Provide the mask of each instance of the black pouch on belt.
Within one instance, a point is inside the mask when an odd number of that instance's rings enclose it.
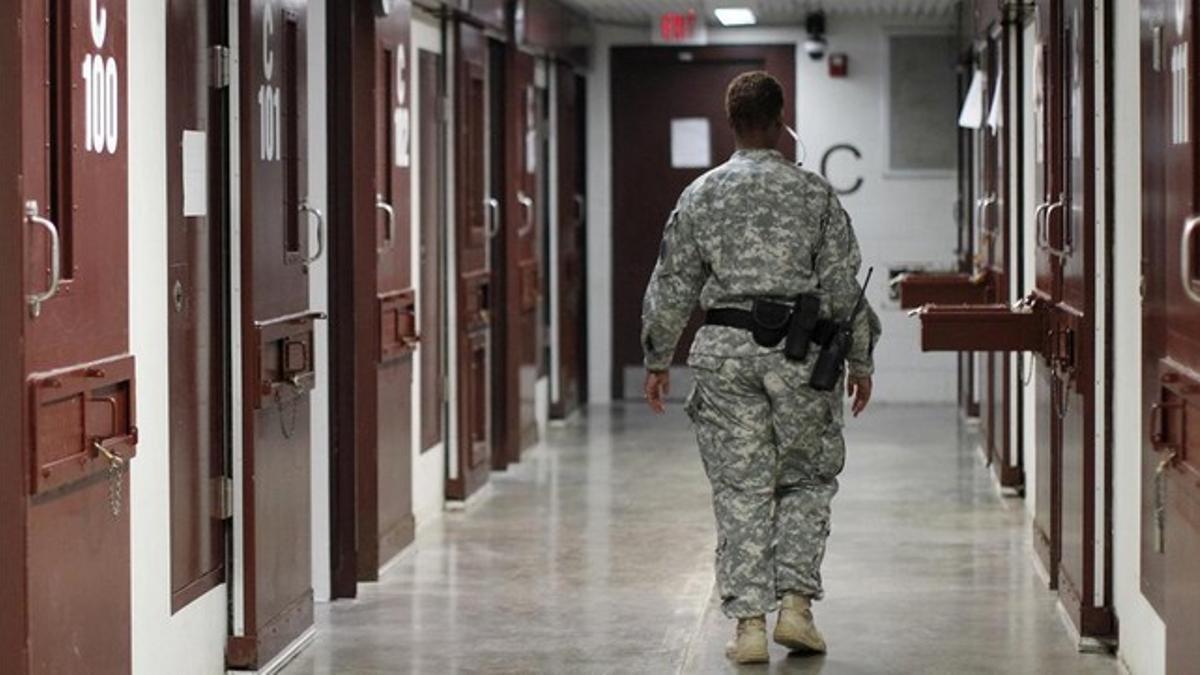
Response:
[[[813,333],[818,321],[819,315],[820,301],[818,297],[813,295],[801,295],[797,299],[792,310],[784,350],[784,354],[787,359],[794,361],[804,361],[808,356],[810,345],[815,337]]]
[[[763,300],[755,300],[752,305],[751,314],[753,321],[752,334],[756,343],[762,347],[773,348],[786,338],[791,311],[787,305]]]

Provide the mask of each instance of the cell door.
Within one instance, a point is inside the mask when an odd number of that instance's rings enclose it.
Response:
[[[324,216],[307,203],[306,139],[307,135],[305,33],[307,5],[303,0],[243,0],[239,6],[240,72],[240,189],[243,447],[240,465],[241,535],[235,546],[235,576],[234,632],[226,649],[229,667],[252,669],[264,665],[312,625],[309,395],[315,384],[313,323],[318,317],[309,310],[308,266],[324,253]]]
[[[1110,545],[1106,525],[1109,518],[1109,482],[1105,470],[1098,475],[1098,468],[1107,466],[1096,445],[1097,407],[1095,392],[1095,221],[1096,207],[1094,103],[1094,4],[1089,0],[1067,0],[1061,4],[1062,77],[1059,83],[1062,90],[1064,119],[1062,125],[1063,206],[1049,224],[1053,240],[1046,250],[1056,258],[1060,287],[1054,338],[1057,396],[1050,399],[1051,414],[1058,420],[1061,448],[1061,529],[1062,535],[1059,596],[1082,636],[1102,637],[1112,634]]]
[[[1200,628],[1200,573],[1195,562],[1200,558],[1200,400],[1200,286],[1200,209],[1197,198],[1197,145],[1193,128],[1198,97],[1194,73],[1196,54],[1190,43],[1196,35],[1196,15],[1193,3],[1169,1],[1160,12],[1163,22],[1157,26],[1162,100],[1167,126],[1159,136],[1165,143],[1160,160],[1165,171],[1164,196],[1164,218],[1157,224],[1148,221],[1146,227],[1159,227],[1165,234],[1165,246],[1157,252],[1163,254],[1163,355],[1155,370],[1158,381],[1154,398],[1149,401],[1151,423],[1150,432],[1158,468],[1154,493],[1153,548],[1165,555],[1163,597],[1167,630],[1167,672],[1192,673],[1200,659],[1196,636]]]
[[[1038,3],[1035,16],[1037,38],[1034,69],[1035,148],[1034,183],[1041,187],[1041,201],[1035,209],[1036,267],[1033,297],[1044,303],[1056,303],[1060,296],[1061,272],[1055,250],[1064,210],[1063,151],[1064,141],[1062,24],[1060,3]],[[1053,588],[1058,588],[1058,570],[1061,557],[1061,421],[1054,409],[1044,402],[1058,400],[1061,384],[1049,360],[1044,356],[1035,360],[1036,400],[1040,402],[1035,415],[1035,439],[1036,483],[1033,487],[1034,499],[1034,548]]]
[[[538,187],[545,168],[541,159],[541,135],[538,122],[538,104],[535,80],[535,57],[510,47],[505,75],[505,128],[506,150],[505,178],[507,185],[500,200],[489,202],[489,208],[503,210],[493,215],[493,260],[497,262],[497,293],[504,301],[503,336],[496,356],[500,361],[495,396],[504,402],[496,409],[503,412],[503,420],[496,420],[497,443],[493,458],[493,467],[500,469],[520,460],[521,452],[537,441],[535,394],[540,350],[538,324],[542,275],[538,255],[539,229]]]
[[[1167,277],[1168,253],[1166,209],[1167,171],[1166,154],[1175,143],[1172,132],[1174,91],[1172,64],[1164,60],[1163,42],[1173,7],[1167,0],[1143,0],[1141,32],[1142,206],[1142,326],[1143,428],[1149,430],[1142,437],[1141,498],[1140,586],[1144,595],[1161,616],[1165,616],[1165,496],[1165,467],[1160,468],[1161,414],[1161,364],[1166,355],[1166,300],[1168,283],[1181,283]]]
[[[976,274],[986,279],[991,288],[990,298],[992,302],[1009,304],[1009,260],[1007,246],[1008,238],[1006,212],[1008,200],[1007,164],[1008,154],[1006,119],[1005,78],[1014,76],[1006,71],[1006,35],[1004,27],[996,27],[990,34],[983,50],[982,64],[987,75],[986,120],[979,132],[981,161],[979,195],[975,202]],[[983,387],[981,416],[984,423],[984,441],[987,459],[1002,487],[1014,487],[1021,484],[1021,476],[1011,457],[1009,426],[1010,395],[1008,377],[1011,356],[1006,352],[986,352],[978,355]]]
[[[22,224],[15,242],[25,261],[22,314],[0,318],[3,322],[22,323],[26,393],[21,455],[26,459],[25,558],[9,567],[25,574],[28,611],[24,621],[29,663],[10,664],[29,673],[127,673],[131,670],[129,465],[137,442],[133,358],[128,353],[128,273],[126,3],[121,0],[22,1],[17,11],[21,19],[12,30],[22,47],[13,105],[20,105],[20,152],[0,170],[5,181],[20,186],[21,212],[6,212],[3,217]]]
[[[421,415],[421,451],[425,452],[443,442],[445,399],[445,367],[443,339],[443,309],[444,305],[443,242],[445,227],[444,191],[445,183],[443,135],[444,125],[442,83],[443,56],[425,49],[418,51],[419,82],[421,107],[417,124],[419,136],[419,158],[417,164],[420,194],[419,209],[420,228],[419,267],[420,271],[419,328],[421,336],[420,359],[420,378],[422,390]]]
[[[229,447],[227,407],[231,384],[228,367],[227,269],[228,231],[227,149],[228,87],[211,69],[214,61],[223,58],[228,23],[226,2],[173,1],[167,4],[168,31],[176,38],[167,43],[167,88],[168,284],[167,288],[170,401],[170,478],[172,611],[177,611],[225,580],[227,499],[226,454]]]
[[[456,450],[450,461],[447,496],[454,499],[466,499],[485,483],[490,472],[491,434],[490,430],[491,284],[487,209],[488,53],[487,39],[481,29],[463,22],[455,22],[455,196],[457,360],[457,423]]]
[[[959,127],[959,145],[958,198],[955,215],[958,223],[958,272],[973,275],[975,271],[977,185],[979,169],[977,156],[978,152],[975,131],[965,127]],[[981,412],[976,383],[977,379],[976,357],[973,352],[961,352],[956,354],[958,374],[958,401],[961,414],[967,418],[978,418]],[[970,56],[964,57],[959,80],[960,104],[966,97],[977,66],[973,50]]]
[[[557,260],[558,288],[556,312],[558,355],[552,388],[553,414],[564,419],[581,406],[583,394],[584,344],[583,334],[586,308],[584,269],[584,243],[585,205],[582,187],[582,156],[580,125],[583,114],[580,103],[582,93],[579,80],[571,66],[559,63],[557,67],[556,90],[557,121],[558,207]]]
[[[378,322],[377,387],[377,440],[373,455],[360,458],[358,492],[358,579],[377,580],[379,569],[413,540],[415,525],[412,512],[412,392],[415,350],[418,343],[416,296],[412,276],[412,244],[410,199],[411,143],[410,69],[409,64],[410,3],[394,2],[389,15],[376,19],[375,80],[375,185],[377,274],[375,290]]]
[[[616,398],[640,398],[643,356],[638,332],[642,296],[657,259],[663,228],[681,192],[705,171],[726,161],[733,154],[735,141],[728,124],[721,94],[735,76],[750,70],[767,70],[778,78],[784,89],[786,102],[785,119],[794,116],[795,50],[781,45],[695,48],[637,47],[613,49],[612,99],[621,103],[613,107],[612,159],[613,173],[613,248],[618,254],[613,265],[612,281],[613,303],[612,332],[614,362],[613,393]],[[710,144],[708,157],[687,158],[678,165],[672,159],[671,128],[676,119],[707,127]],[[680,366],[701,319],[697,312],[676,351],[676,364]],[[794,144],[781,143],[785,157],[794,158]]]

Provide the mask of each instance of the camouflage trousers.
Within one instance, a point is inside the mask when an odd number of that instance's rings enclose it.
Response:
[[[819,600],[823,593],[820,569],[830,528],[831,502],[838,488],[837,477],[844,465],[845,449],[842,434],[842,386],[831,392],[817,392],[807,385],[814,357],[803,363],[788,361],[780,352],[767,355],[725,358],[693,355],[689,361],[697,381],[685,407],[695,427],[704,467],[712,486],[717,529],[716,575],[724,613],[731,618],[752,616],[773,612],[784,594],[795,593]]]

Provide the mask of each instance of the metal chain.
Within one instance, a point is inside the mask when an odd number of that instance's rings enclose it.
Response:
[[[280,430],[285,439],[291,439],[294,435],[298,417],[299,402],[303,395],[300,390],[292,385],[295,391],[295,395],[291,399],[286,405],[290,414],[290,422],[286,421],[285,404],[281,395],[282,386],[276,387],[274,394],[276,406],[279,416]]]
[[[113,518],[118,518],[121,514],[123,499],[122,475],[126,460],[118,454],[105,447],[98,441],[93,441],[93,446],[101,457],[108,461],[108,494],[110,510]]]
[[[1060,386],[1057,394],[1054,398],[1054,407],[1057,415],[1060,420],[1065,419],[1070,409],[1070,395],[1068,389],[1069,381],[1061,377],[1057,377]]]
[[[123,500],[122,493],[122,471],[119,464],[114,463],[110,463],[109,470],[109,495],[110,509],[114,519],[120,517]]]
[[[1030,352],[1019,352],[1019,358],[1022,363],[1018,366],[1024,371],[1021,376],[1021,382],[1023,387],[1028,387],[1031,383],[1033,379],[1036,360],[1036,355]]]

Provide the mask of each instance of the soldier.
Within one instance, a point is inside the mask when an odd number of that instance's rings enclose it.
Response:
[[[766,72],[749,72],[734,79],[725,96],[728,117],[737,139],[737,150],[728,162],[699,178],[684,191],[665,228],[660,255],[644,297],[642,340],[646,367],[645,396],[652,410],[662,414],[669,389],[669,369],[678,340],[697,303],[706,311],[706,324],[696,335],[688,361],[697,382],[684,407],[694,424],[706,473],[711,483],[718,535],[716,574],[724,614],[739,621],[726,655],[742,664],[768,661],[765,614],[780,609],[773,640],[793,650],[823,653],[827,647],[813,620],[810,603],[823,597],[820,567],[829,530],[830,506],[845,459],[840,375],[833,392],[811,388],[810,377],[822,343],[817,329],[802,360],[784,357],[784,341],[793,312],[812,311],[822,324],[850,319],[859,296],[860,250],[849,218],[827,182],[789,162],[775,148],[786,126],[783,120],[784,98],[781,84]],[[855,417],[866,408],[872,394],[873,348],[882,330],[875,312],[866,304],[851,322],[852,342],[845,385]]]

